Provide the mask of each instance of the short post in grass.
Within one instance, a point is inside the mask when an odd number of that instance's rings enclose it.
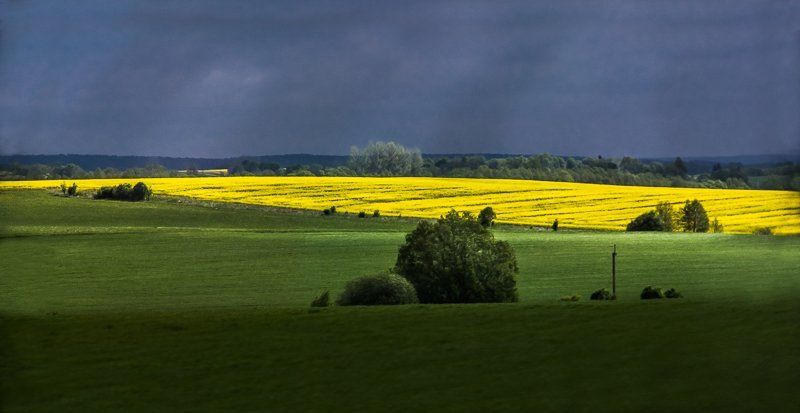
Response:
[[[612,293],[611,297],[612,299],[616,299],[616,258],[617,254],[616,249],[616,245],[615,243],[613,247],[612,258]]]

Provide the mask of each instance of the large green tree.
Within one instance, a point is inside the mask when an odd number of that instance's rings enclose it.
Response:
[[[507,242],[495,240],[491,232],[467,212],[461,213],[451,210],[448,214],[434,222],[421,221],[413,232],[407,234],[405,244],[400,247],[395,268],[395,272],[405,277],[415,286],[420,302],[427,303],[465,303],[488,302],[517,302],[516,275],[519,271],[514,251]]]
[[[421,171],[423,164],[421,154],[418,150],[408,149],[401,145],[394,142],[379,142],[370,142],[363,150],[356,147],[351,148],[350,160],[348,166],[359,175],[384,176],[407,176],[418,175]]]

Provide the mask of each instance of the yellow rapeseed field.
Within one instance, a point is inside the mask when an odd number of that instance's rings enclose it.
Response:
[[[700,199],[711,219],[716,218],[725,226],[725,232],[749,233],[758,227],[770,227],[778,234],[800,234],[800,193],[788,191],[700,189],[663,187],[646,187],[517,180],[405,177],[393,178],[334,177],[198,177],[194,178],[149,178],[141,180],[152,186],[155,194],[194,198],[209,201],[234,202],[279,207],[319,210],[335,205],[340,212],[380,211],[382,215],[430,218],[435,218],[452,208],[477,212],[485,206],[492,206],[497,213],[499,222],[527,225],[546,226],[558,217],[561,227],[610,230],[622,230],[631,219],[652,208],[660,201],[669,201],[679,206],[687,199]],[[57,189],[62,181],[0,181],[0,189],[27,188]],[[123,182],[136,183],[138,179],[110,179],[106,180],[76,180],[79,190],[85,191]]]

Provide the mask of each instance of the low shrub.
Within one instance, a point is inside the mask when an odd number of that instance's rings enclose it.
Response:
[[[592,293],[590,297],[591,300],[611,300],[612,298],[611,294],[610,293],[607,289],[603,288]]]
[[[73,183],[70,187],[66,186],[65,182],[61,182],[60,187],[60,189],[63,195],[68,196],[77,196],[78,192],[78,188],[77,184],[73,182]]]
[[[714,218],[714,219],[711,224],[710,230],[714,233],[723,233],[724,231],[724,226],[719,222],[717,218]]]
[[[331,210],[329,209],[324,209],[323,211],[323,215],[331,215]]]
[[[311,307],[328,307],[330,304],[330,296],[329,291],[325,291],[317,297],[311,302]]]
[[[663,231],[670,232],[675,230],[678,224],[678,216],[673,206],[670,202],[666,201],[661,201],[656,205],[655,209],[656,215],[660,218],[663,223],[664,227]]]
[[[360,218],[364,218],[366,217],[366,213],[365,211],[361,211],[358,213],[358,217]]]
[[[496,215],[492,207],[488,206],[481,210],[478,216],[478,221],[481,225],[485,227],[489,227],[493,226]]]
[[[759,227],[755,229],[754,228],[753,234],[756,235],[773,235],[772,231],[770,227]]]
[[[376,210],[373,211],[373,217],[378,218],[376,217],[380,217],[380,211],[376,209]]]
[[[626,230],[629,231],[665,231],[665,224],[655,211],[649,211],[638,216],[628,224]]]
[[[682,298],[682,294],[674,289],[675,288],[670,288],[664,293],[664,297],[667,298],[673,299],[674,298]]]
[[[659,299],[664,298],[664,294],[661,288],[648,286],[644,288],[640,296],[641,299]]]
[[[342,306],[363,305],[388,305],[411,304],[419,302],[413,285],[407,280],[399,275],[388,273],[375,275],[361,277],[353,280],[347,283],[343,292],[337,301],[337,304]]]
[[[129,201],[134,202],[148,200],[152,197],[152,190],[144,182],[138,182],[136,185],[132,186],[128,183],[121,184],[116,186],[108,186],[99,188],[94,197],[96,199],[107,199]]]
[[[580,300],[581,296],[576,294],[573,295],[563,296],[559,299],[562,301],[575,302]]]
[[[137,184],[133,186],[132,190],[129,194],[129,201],[140,201],[149,200],[152,195],[152,189],[142,182],[138,182]]]

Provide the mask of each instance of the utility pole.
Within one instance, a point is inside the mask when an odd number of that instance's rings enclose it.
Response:
[[[612,258],[612,293],[611,297],[612,299],[616,299],[616,258],[617,254],[616,249],[616,245],[615,243],[613,247]]]

